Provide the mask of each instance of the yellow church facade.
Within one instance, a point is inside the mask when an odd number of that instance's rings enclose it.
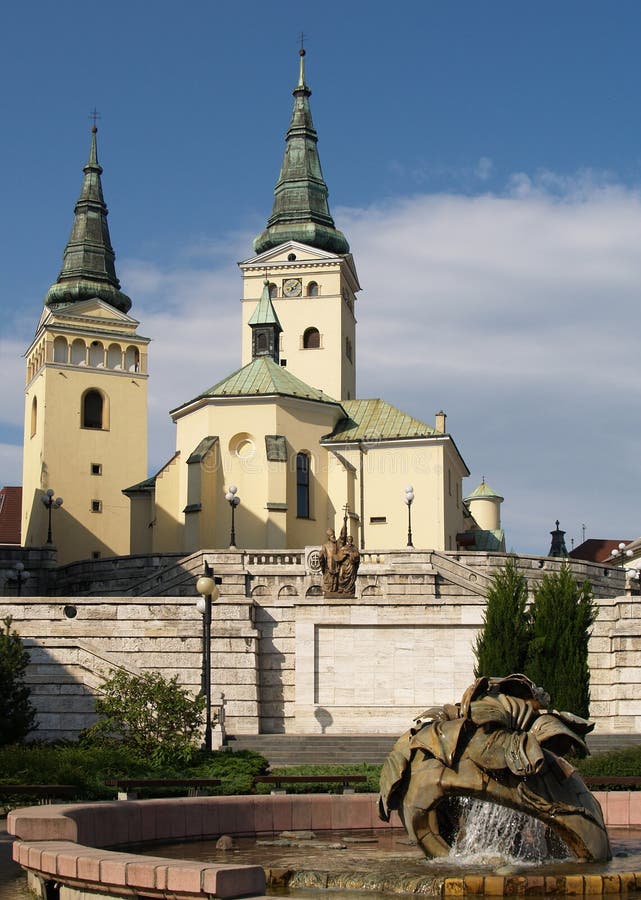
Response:
[[[301,50],[300,69],[284,157],[267,226],[254,242],[254,253],[239,264],[242,280],[240,368],[170,411],[176,427],[176,452],[156,474],[147,478],[147,338],[140,335],[116,276],[97,159],[95,127],[82,189],[60,276],[47,294],[43,315],[27,358],[25,429],[23,535],[27,546],[43,545],[48,511],[40,501],[50,487],[65,500],[55,512],[55,540],[60,562],[110,555],[191,552],[204,548],[296,549],[321,544],[329,528],[338,532],[344,523],[360,549],[426,548],[446,551],[471,546],[483,534],[483,549],[505,549],[498,517],[489,532],[474,521],[474,495],[465,501],[462,484],[469,471],[447,427],[444,412],[427,425],[381,399],[358,399],[356,304],[361,287],[347,239],[334,225],[319,161]]]

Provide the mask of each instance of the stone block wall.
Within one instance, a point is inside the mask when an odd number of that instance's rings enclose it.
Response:
[[[93,695],[104,675],[119,667],[132,672],[158,670],[197,693],[201,683],[202,619],[195,606],[195,581],[208,561],[222,581],[220,598],[213,606],[212,639],[212,698],[217,706],[222,693],[228,733],[399,733],[413,717],[431,705],[456,701],[473,678],[473,641],[480,626],[491,572],[506,560],[502,554],[450,554],[413,551],[366,553],[363,558],[354,600],[324,599],[311,547],[296,553],[206,551],[184,558],[164,558],[150,569],[123,561],[121,571],[139,571],[128,596],[90,595],[94,585],[107,583],[104,564],[91,581],[90,564],[82,564],[83,595],[6,597],[0,601],[0,617],[10,613],[31,654],[29,678],[40,719],[39,738],[70,738],[92,721]],[[598,596],[599,612],[590,647],[592,679],[592,715],[601,733],[641,732],[641,605],[638,597],[625,596],[622,572],[574,562],[577,578],[590,577]],[[522,556],[518,562],[531,584],[562,563],[544,558]]]

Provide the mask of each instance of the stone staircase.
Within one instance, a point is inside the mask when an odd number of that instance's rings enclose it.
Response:
[[[259,735],[228,735],[228,745],[232,751],[244,749],[252,750],[265,756],[272,767],[303,765],[354,765],[358,763],[382,764],[399,735],[308,735],[263,734]],[[599,734],[588,736],[588,745],[592,754],[641,745],[641,734]]]
[[[260,753],[267,758],[271,766],[320,765],[354,765],[360,763],[382,764],[399,735],[263,735],[228,735],[228,744],[232,751],[247,749]]]

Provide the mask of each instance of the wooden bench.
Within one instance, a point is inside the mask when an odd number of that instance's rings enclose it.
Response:
[[[587,787],[602,787],[607,788],[613,786],[619,786],[622,788],[637,790],[641,789],[641,777],[635,776],[585,776],[583,779]]]
[[[54,799],[58,800],[73,797],[82,791],[78,786],[72,785],[40,784],[20,784],[0,783],[0,797],[5,798],[15,796],[32,796],[37,798],[39,804],[51,803]]]
[[[282,775],[254,776],[253,781],[254,786],[261,783],[270,784],[274,785],[271,794],[286,793],[286,788],[282,787],[290,784],[320,784],[327,783],[340,784],[342,788],[342,793],[353,793],[353,789],[351,785],[357,783],[365,783],[367,780],[367,776],[360,774],[345,774],[341,775]]]
[[[187,787],[189,796],[201,796],[204,788],[218,787],[222,780],[213,778],[177,778],[157,779],[135,778],[116,778],[105,780],[105,784],[110,787],[115,787],[118,791],[117,799],[122,800],[137,800],[137,788],[156,788]]]

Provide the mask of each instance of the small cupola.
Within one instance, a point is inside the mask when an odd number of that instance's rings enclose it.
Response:
[[[272,303],[269,290],[269,281],[265,280],[260,300],[248,323],[252,330],[252,359],[266,356],[271,358],[274,362],[279,363],[279,349],[280,335],[283,330]]]

